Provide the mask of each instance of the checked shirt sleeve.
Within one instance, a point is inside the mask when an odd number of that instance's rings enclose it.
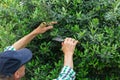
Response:
[[[4,51],[8,51],[11,50],[15,51],[16,50],[13,46],[9,46],[5,48]]]
[[[75,80],[75,73],[73,69],[72,69],[68,66],[64,66],[62,69],[61,73],[60,73],[58,78],[55,80]]]

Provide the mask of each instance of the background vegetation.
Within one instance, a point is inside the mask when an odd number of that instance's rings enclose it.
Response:
[[[77,48],[75,52],[74,59],[74,69],[76,72],[76,80],[120,80],[120,0],[0,0],[0,51],[3,51],[4,47],[10,45],[22,37],[27,34],[35,28],[43,21],[58,21],[58,22],[57,26],[56,24],[53,30],[42,35],[37,36],[28,46],[32,51],[34,55],[33,59],[26,65],[27,67],[27,71],[24,80],[51,80],[57,77],[63,65],[63,54],[60,48],[61,48],[61,44],[57,42],[52,41],[52,38],[58,36],[62,36],[63,38],[67,37],[71,37],[76,39],[80,41],[82,43]]]

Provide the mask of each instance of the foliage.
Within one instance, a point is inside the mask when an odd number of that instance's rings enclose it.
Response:
[[[56,36],[69,37],[75,38],[81,42],[81,43],[80,47],[78,44],[74,57],[74,69],[76,72],[76,80],[120,80],[120,76],[119,78],[120,72],[120,39],[119,34],[120,36],[120,1],[118,0],[2,0],[0,3],[0,46],[1,46],[0,50],[3,50],[3,47],[7,46],[7,44],[9,45],[31,31],[41,23],[39,22],[45,21],[49,22],[54,20],[59,22],[58,23],[54,28],[53,30],[42,35],[37,36],[28,46],[33,52],[34,56],[30,63],[27,64],[27,73],[24,79],[27,80],[49,80],[53,79],[57,77],[63,65],[63,55],[61,49],[60,51],[61,45],[62,44],[55,42],[52,41],[52,38]]]

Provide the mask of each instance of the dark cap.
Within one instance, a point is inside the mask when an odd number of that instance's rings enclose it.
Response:
[[[13,75],[20,67],[29,61],[32,57],[32,53],[29,49],[25,48],[15,51],[9,50],[11,51],[7,51],[0,53],[0,75],[9,76]]]

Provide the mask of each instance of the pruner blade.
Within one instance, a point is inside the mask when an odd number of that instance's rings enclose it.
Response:
[[[64,39],[60,37],[56,37],[52,39],[53,41],[62,42],[64,41]]]

